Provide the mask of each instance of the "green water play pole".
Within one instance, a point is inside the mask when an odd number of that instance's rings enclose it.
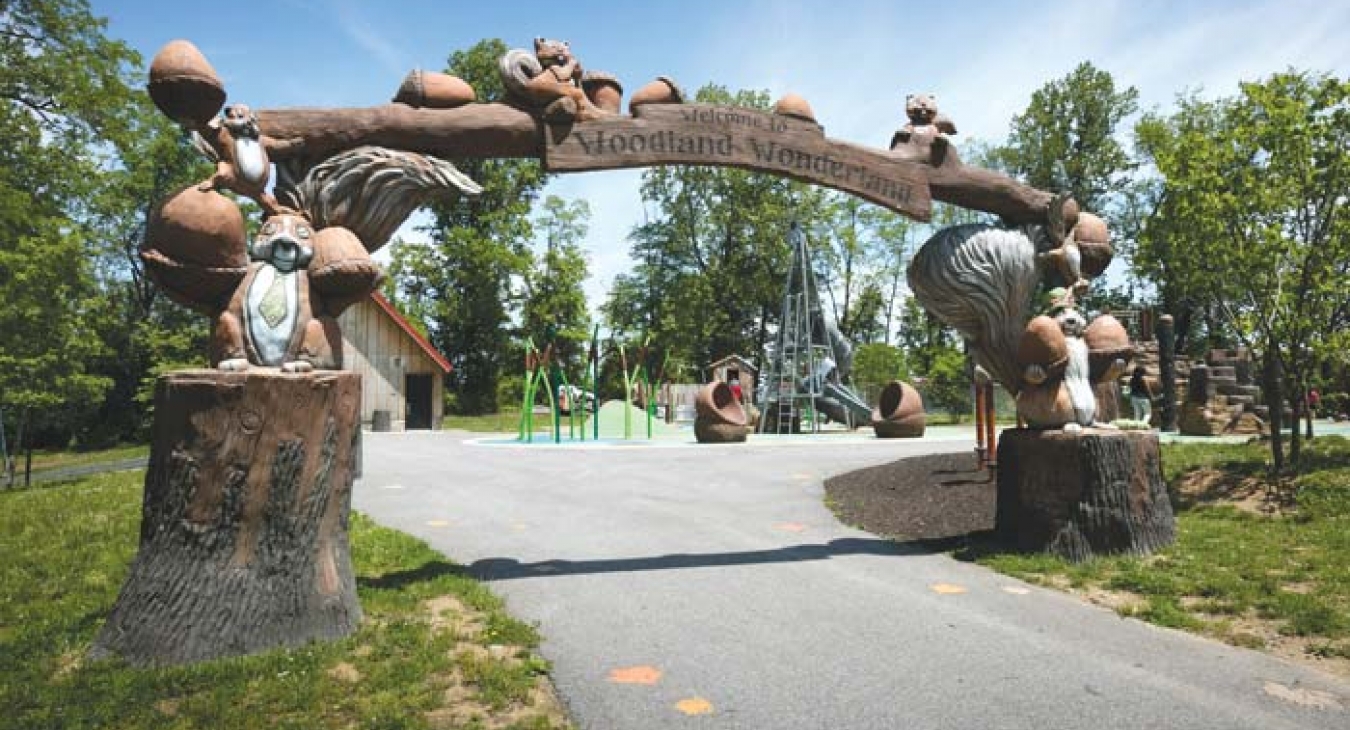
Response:
[[[598,372],[599,355],[598,344],[598,337],[599,323],[594,326],[590,352],[591,378],[591,395],[594,408],[592,419],[593,439],[598,441],[599,437],[598,429],[599,425]]]
[[[546,391],[548,398],[550,413],[552,416],[553,434],[555,443],[560,443],[559,420],[559,413],[552,385],[549,378],[546,368],[540,368],[540,375],[537,383],[542,384]]]
[[[627,368],[627,363],[625,351],[622,343],[618,343],[618,347],[620,355],[620,363],[624,381],[624,387],[625,393],[624,400],[625,404],[624,415],[624,439],[627,440],[631,438],[631,410],[633,406],[632,401],[632,387],[631,378]]]
[[[526,343],[526,349],[524,383],[518,440],[532,442],[532,401],[534,382],[534,357],[535,349],[531,339],[527,338]]]

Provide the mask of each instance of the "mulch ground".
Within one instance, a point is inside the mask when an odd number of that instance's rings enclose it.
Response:
[[[832,507],[839,518],[846,523],[875,534],[906,540],[943,540],[991,530],[994,526],[996,485],[990,473],[979,467],[973,452],[913,457],[832,477],[826,480],[825,488]]]

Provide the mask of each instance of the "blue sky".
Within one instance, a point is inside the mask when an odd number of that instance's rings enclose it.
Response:
[[[443,69],[448,54],[488,37],[501,37],[509,46],[527,48],[535,35],[568,40],[585,67],[615,73],[630,92],[658,75],[671,76],[690,92],[710,81],[736,88],[767,89],[774,98],[790,91],[806,97],[829,136],[882,148],[902,121],[905,94],[931,91],[962,133],[954,139],[1003,140],[1012,116],[1025,109],[1032,91],[1087,60],[1112,73],[1119,85],[1138,88],[1143,109],[1167,109],[1180,91],[1200,89],[1206,96],[1231,95],[1239,83],[1292,67],[1350,76],[1350,0],[992,1],[866,2],[819,0],[808,2],[710,2],[624,3],[571,0],[565,3],[314,0],[234,0],[219,3],[91,0],[94,12],[109,19],[109,34],[128,42],[148,60],[167,41],[185,37],[199,46],[224,80],[230,99],[261,108],[296,106],[368,106],[387,102],[408,69]],[[626,233],[643,216],[637,189],[641,171],[614,171],[557,177],[546,192],[589,201],[593,212],[587,244],[593,274],[586,290],[595,308],[615,275],[628,267]]]

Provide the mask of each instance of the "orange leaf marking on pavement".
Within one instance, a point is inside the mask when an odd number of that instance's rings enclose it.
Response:
[[[930,586],[931,590],[936,593],[945,595],[966,593],[967,589],[961,586],[947,583],[937,583]]]
[[[652,666],[641,665],[611,670],[608,678],[611,683],[653,685],[659,681],[662,675],[662,671]]]
[[[804,524],[796,522],[783,522],[775,525],[775,528],[779,530],[798,533],[806,530],[807,526]]]
[[[449,521],[441,519],[434,520],[429,520],[426,524],[431,527],[446,527],[450,524]]]
[[[711,714],[714,709],[711,703],[706,699],[699,697],[692,697],[680,701],[675,705],[678,710],[687,715],[700,715]]]

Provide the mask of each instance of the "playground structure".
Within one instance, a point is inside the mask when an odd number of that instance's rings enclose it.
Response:
[[[601,439],[601,410],[598,391],[600,377],[605,359],[601,355],[599,325],[594,326],[584,369],[589,383],[586,388],[573,385],[567,380],[565,367],[555,360],[555,334],[547,334],[548,342],[541,352],[530,338],[526,342],[524,382],[517,441],[533,443],[536,435],[535,408],[540,390],[544,391],[548,408],[550,434],[552,443],[563,443],[563,417],[567,418],[567,441],[586,441],[588,432],[593,442]],[[645,438],[650,439],[654,436],[657,406],[654,385],[663,379],[666,362],[664,358],[654,380],[649,372],[650,335],[635,347],[631,370],[629,366],[628,350],[622,342],[612,341],[611,352],[616,354],[624,386],[622,418],[624,441],[634,438],[634,410],[640,408],[645,425]]]
[[[820,413],[852,429],[871,422],[872,408],[844,384],[851,367],[852,347],[824,313],[805,234],[795,221],[786,235],[794,256],[786,277],[779,329],[762,381],[764,389],[758,432],[779,434],[801,432],[803,420],[809,422],[814,433],[820,430]]]

